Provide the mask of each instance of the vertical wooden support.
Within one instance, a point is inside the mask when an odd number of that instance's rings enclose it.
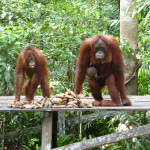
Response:
[[[50,150],[52,146],[52,124],[53,112],[44,112],[44,114],[42,124],[42,150]]]
[[[58,112],[44,112],[44,114],[42,124],[42,150],[50,150],[52,148],[56,148],[57,146],[57,116]]]

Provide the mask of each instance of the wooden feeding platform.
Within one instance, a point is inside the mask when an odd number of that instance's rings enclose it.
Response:
[[[133,111],[137,110],[140,111],[149,111],[150,109],[150,95],[145,95],[147,96],[128,96],[132,103],[132,106],[111,107],[102,107],[82,108],[50,108],[30,109],[10,108],[7,107],[8,104],[13,101],[15,97],[13,96],[0,96],[0,104],[2,107],[0,108],[0,112],[33,112],[37,111],[44,112],[44,115],[42,123],[42,149],[44,150],[48,150],[53,148],[56,149],[63,150],[68,149],[74,150],[81,149],[87,149],[97,147],[102,145],[111,143],[131,138],[147,134],[150,134],[150,124],[149,124],[122,132],[115,133],[108,135],[102,136],[84,141],[72,144],[58,148],[56,148],[57,144],[56,140],[57,138],[57,121],[56,116],[58,111],[99,111]],[[88,99],[91,103],[94,99],[91,97],[86,97],[86,99]],[[40,96],[35,96],[35,101],[42,97]],[[110,97],[108,96],[104,96],[104,99],[110,99]],[[21,99],[24,99],[24,96],[22,96]]]
[[[18,112],[22,111],[26,112],[33,111],[40,111],[44,112],[57,111],[87,111],[104,110],[120,110],[124,111],[133,110],[150,110],[150,95],[145,95],[147,96],[128,96],[132,103],[132,106],[113,107],[100,107],[84,108],[48,108],[32,109],[25,109],[13,108],[9,108],[6,106],[16,98],[13,96],[0,96],[0,105],[2,105],[2,108],[0,108],[0,112]],[[86,97],[86,99],[88,99],[91,103],[94,99],[91,97]],[[35,96],[35,101],[42,97],[40,96]],[[104,96],[104,99],[110,99],[110,97],[108,96]],[[22,96],[21,99],[24,99],[24,96]]]

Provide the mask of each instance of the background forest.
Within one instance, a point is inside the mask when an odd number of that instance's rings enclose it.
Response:
[[[16,63],[17,57],[21,50],[30,45],[35,47],[43,51],[46,57],[50,75],[50,81],[51,93],[52,95],[63,92],[67,89],[73,90],[75,78],[75,63],[79,48],[85,38],[90,37],[98,33],[114,35],[119,41],[120,34],[119,13],[118,1],[114,0],[33,0],[1,0],[0,3],[0,96],[10,95],[14,95],[14,70]],[[71,127],[66,125],[66,135],[62,137],[58,135],[58,146],[60,146],[98,136],[115,132],[119,123],[125,123],[126,121],[127,126],[135,126],[142,125],[147,123],[146,114],[145,112],[141,112],[123,113],[119,112],[113,115],[107,115],[102,119],[84,123],[82,125],[82,133],[79,126],[75,124]],[[36,134],[11,138],[5,141],[1,137],[2,134],[20,130],[41,125],[42,115],[42,112],[30,113],[0,113],[0,149],[24,149],[28,150],[33,149],[39,150],[41,145],[41,130]],[[139,23],[139,52],[137,56],[138,59],[142,60],[142,66],[139,71],[138,78],[138,94],[141,95],[150,94],[150,4],[149,0],[134,0],[137,7],[133,17],[138,17]],[[136,141],[128,140],[108,145],[97,149],[104,149],[108,150],[112,148],[115,149],[148,149],[150,141],[148,136],[143,136],[136,139]],[[66,121],[73,117],[79,116],[79,114],[75,112],[66,112]],[[124,55],[127,55],[129,45],[120,45],[120,46]],[[83,90],[84,93],[89,93],[89,89],[86,81]],[[37,89],[37,95],[41,95],[41,91]],[[93,112],[83,112],[83,115],[88,114]]]

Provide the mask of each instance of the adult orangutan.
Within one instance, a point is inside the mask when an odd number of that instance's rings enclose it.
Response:
[[[75,89],[75,93],[78,94],[82,91],[81,90],[86,74],[89,76],[89,87],[92,94],[95,100],[92,104],[94,105],[92,106],[120,106],[125,105],[129,106],[131,105],[131,101],[129,99],[126,95],[124,81],[124,65],[121,51],[118,44],[116,40],[113,36],[109,35],[105,35],[99,34],[93,37],[89,38],[86,39],[81,46],[76,64],[76,72]],[[108,89],[110,96],[112,100],[104,100],[101,93],[103,88],[105,85],[109,88]]]
[[[44,56],[42,52],[33,47],[27,47],[23,50],[22,50],[18,57],[15,72],[16,73],[15,78],[15,87],[16,85],[15,94],[15,103],[20,102],[20,99],[23,83],[26,75],[27,79],[27,81],[24,87],[24,93],[26,97],[25,100],[26,101],[30,103],[34,99],[34,95],[39,84],[40,86],[41,84],[42,94],[43,92],[43,97],[50,97],[49,84],[49,74],[46,61]]]

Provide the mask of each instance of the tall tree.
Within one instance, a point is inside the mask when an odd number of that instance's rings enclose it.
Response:
[[[131,57],[127,57],[125,58],[126,70],[125,77],[126,75],[126,80],[130,80],[129,81],[126,85],[126,88],[127,94],[133,95],[137,95],[138,93],[138,75],[136,71],[137,66],[137,62],[136,55],[138,51],[138,23],[137,19],[132,19],[133,14],[136,8],[133,0],[120,0],[120,37],[122,42],[124,38],[125,39],[126,39],[128,43],[129,43],[132,49],[132,53]]]

